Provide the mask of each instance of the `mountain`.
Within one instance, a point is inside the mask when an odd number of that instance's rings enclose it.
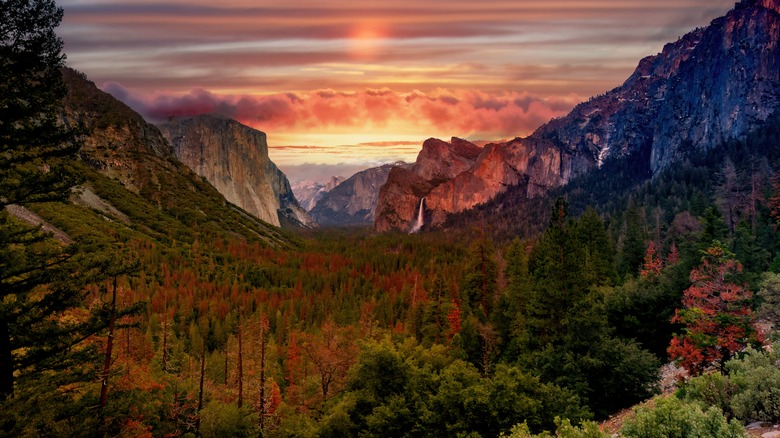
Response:
[[[633,169],[645,178],[649,178],[675,163],[688,152],[701,153],[732,138],[740,139],[761,124],[780,107],[780,0],[744,0],[724,16],[713,20],[709,26],[695,30],[673,43],[667,44],[659,54],[642,59],[634,73],[619,87],[576,106],[567,116],[550,121],[528,137],[487,145],[469,168],[453,177],[442,180],[419,174],[430,186],[430,191],[422,190],[418,180],[413,190],[402,178],[389,178],[385,191],[393,196],[380,197],[375,227],[377,231],[402,230],[411,226],[420,197],[426,197],[426,223],[441,224],[448,214],[463,211],[492,199],[512,186],[514,195],[530,198],[540,195],[602,165],[609,160],[629,160]]]
[[[313,218],[322,226],[363,225],[371,225],[374,221],[374,213],[378,201],[380,189],[388,179],[388,175],[394,170],[407,168],[411,166],[402,162],[398,162],[364,170],[357,173],[323,195],[310,212]]]
[[[84,177],[84,184],[75,192],[72,206],[42,206],[37,213],[72,235],[106,234],[113,238],[128,234],[133,238],[150,239],[160,242],[194,241],[202,234],[260,241],[277,246],[287,247],[294,244],[292,238],[281,230],[257,219],[227,202],[217,190],[176,159],[174,149],[155,126],[144,121],[142,117],[127,106],[99,89],[81,73],[65,67],[62,72],[68,92],[63,104],[62,119],[68,124],[80,126],[85,131],[76,170]]]
[[[425,207],[428,213],[439,215],[441,211],[439,207],[445,200],[432,193],[438,186],[448,182],[472,168],[482,152],[481,148],[465,140],[452,138],[450,143],[431,138],[425,141],[414,165],[409,168],[393,169],[388,176],[386,184],[381,187],[376,208],[375,229],[381,231],[411,228],[411,222],[417,213],[421,198],[426,197]]]
[[[293,192],[300,205],[307,211],[312,210],[318,201],[322,198],[324,194],[330,191],[345,180],[346,178],[339,176],[333,176],[329,181],[324,184],[316,181],[302,181],[295,184],[292,187]]]
[[[317,225],[298,203],[286,177],[269,158],[266,134],[231,119],[212,115],[200,115],[189,118],[173,119],[158,126],[163,135],[172,145],[176,158],[210,183],[228,200],[258,218],[276,226],[289,225],[312,227]]]

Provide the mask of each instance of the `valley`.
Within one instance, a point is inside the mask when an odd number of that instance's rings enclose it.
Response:
[[[584,102],[525,137],[486,143],[459,138],[424,140],[415,163],[393,162],[348,175],[293,184],[270,158],[267,134],[222,114],[175,115],[153,123],[64,63],[55,30],[63,12],[48,0],[1,4],[14,26],[0,25],[3,35],[0,117],[0,436],[176,436],[351,437],[392,436],[547,437],[748,436],[747,426],[766,431],[780,420],[778,351],[780,308],[780,7],[778,0],[742,0],[728,13],[666,45],[658,55],[644,58],[623,85]],[[635,406],[633,412],[612,429],[598,423]]]

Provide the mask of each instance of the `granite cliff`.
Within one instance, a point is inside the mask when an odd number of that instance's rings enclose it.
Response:
[[[189,118],[174,119],[158,126],[173,147],[176,158],[210,183],[229,201],[256,217],[276,226],[289,225],[312,227],[317,225],[298,203],[286,177],[269,158],[265,134],[231,119],[212,115],[202,115]]]
[[[731,138],[742,138],[780,108],[780,0],[743,0],[724,16],[713,20],[709,26],[692,31],[675,42],[667,44],[659,54],[642,59],[635,71],[621,86],[576,106],[568,115],[545,124],[528,137],[486,145],[470,166],[453,176],[415,172],[415,177],[397,174],[390,177],[380,196],[375,223],[376,231],[405,230],[412,225],[420,197],[426,197],[426,223],[440,224],[448,214],[463,211],[490,200],[510,186],[523,186],[522,195],[528,197],[538,196],[612,159],[629,159],[649,178],[691,151],[702,152]],[[464,162],[455,153],[456,147],[452,144],[441,153],[434,149],[444,143],[428,140],[423,147],[417,162],[439,158],[439,169],[452,169],[450,175],[463,168]]]

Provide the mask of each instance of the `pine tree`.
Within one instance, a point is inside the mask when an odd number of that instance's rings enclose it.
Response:
[[[6,207],[13,205],[22,206],[32,202],[66,201],[78,177],[68,170],[78,145],[74,140],[74,131],[67,129],[58,120],[59,109],[66,90],[60,72],[65,57],[61,54],[62,42],[53,31],[61,20],[63,11],[50,0],[11,0],[0,3],[0,103],[0,304],[0,372],[0,401],[12,395],[18,382],[45,370],[69,368],[85,350],[71,348],[103,326],[97,317],[75,323],[63,321],[61,317],[66,310],[81,305],[84,292],[83,285],[102,276],[103,268],[98,264],[88,262],[87,251],[76,245],[65,246],[51,240],[37,227],[32,227],[13,218]]]
[[[620,272],[622,276],[629,275],[636,276],[643,262],[645,253],[645,237],[643,213],[641,207],[636,205],[633,200],[629,200],[624,219],[625,230],[622,239],[620,255]]]

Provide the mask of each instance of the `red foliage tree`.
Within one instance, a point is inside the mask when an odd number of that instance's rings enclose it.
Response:
[[[448,323],[450,328],[447,334],[448,341],[452,339],[455,335],[460,333],[461,329],[461,312],[460,307],[457,302],[453,298],[452,303],[452,307],[447,316]]]
[[[653,241],[650,241],[647,248],[643,266],[640,273],[641,277],[644,278],[653,277],[659,275],[663,266],[663,261],[658,255]]]
[[[742,272],[742,265],[717,241],[713,246],[707,249],[699,267],[693,269],[690,274],[691,285],[684,293],[682,303],[685,308],[676,310],[672,322],[683,324],[685,326],[683,335],[675,335],[668,350],[671,358],[676,360],[692,375],[699,375],[709,364],[722,366],[735,353],[750,343],[757,341],[756,332],[753,326],[754,316],[748,302],[752,296],[746,286],[735,283],[734,277]]]

